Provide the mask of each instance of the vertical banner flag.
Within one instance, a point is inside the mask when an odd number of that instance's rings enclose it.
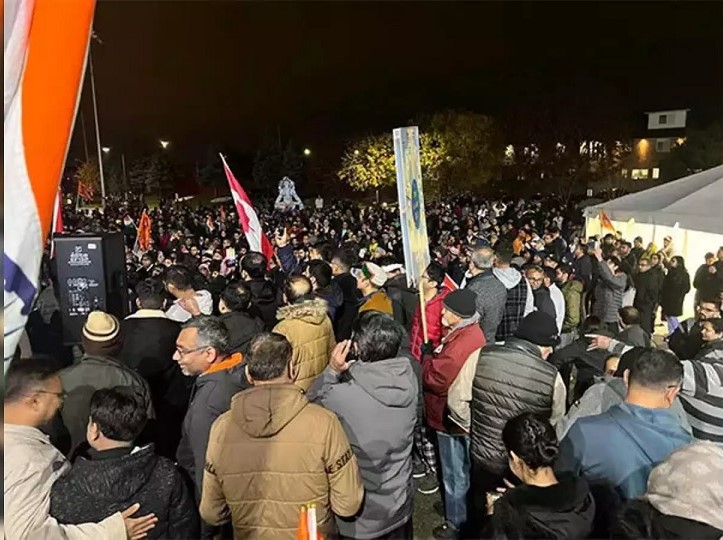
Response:
[[[144,252],[148,251],[150,247],[152,224],[151,220],[146,211],[144,210],[140,218],[137,230],[137,243],[139,248]]]
[[[5,222],[13,225],[13,234],[4,237],[4,356],[6,369],[19,341],[38,288],[38,276],[44,245],[51,226],[52,213],[77,109],[86,60],[95,4],[95,0],[76,0],[69,2],[24,0],[4,2],[4,140]]]
[[[221,158],[231,193],[239,217],[239,221],[248,242],[250,250],[263,253],[267,261],[271,261],[274,255],[273,247],[264,233],[256,212],[253,207],[249,198],[233,174],[225,160],[224,155],[219,154]]]
[[[601,227],[603,231],[607,229],[615,233],[615,229],[612,223],[606,214],[603,210],[601,210],[600,215],[600,217]]]
[[[51,235],[50,259],[54,258],[55,252],[55,247],[54,238],[55,234],[59,234],[64,232],[64,227],[62,211],[63,206],[62,199],[62,193],[59,189],[55,201],[53,211]]]
[[[395,128],[393,135],[399,204],[405,263],[408,286],[418,286],[422,275],[430,261],[429,247],[421,172],[418,127]]]

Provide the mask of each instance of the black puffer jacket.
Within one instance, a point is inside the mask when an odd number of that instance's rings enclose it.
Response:
[[[251,302],[255,312],[251,315],[258,315],[264,323],[265,330],[269,331],[276,325],[276,311],[282,304],[281,294],[276,284],[269,280],[263,279],[253,279],[246,282],[246,285],[250,288],[252,298]]]
[[[491,521],[491,530],[481,535],[490,538],[541,538],[572,539],[587,538],[592,529],[595,515],[595,503],[587,483],[583,478],[567,475],[561,475],[558,484],[546,487],[538,487],[524,484],[510,490],[496,502]]]
[[[407,286],[406,275],[401,274],[387,281],[386,288],[386,292],[392,302],[394,319],[405,328],[406,332],[410,333],[413,318],[419,303],[419,297],[418,292],[412,289]]]
[[[228,330],[230,339],[231,353],[239,352],[245,355],[252,339],[264,330],[264,322],[259,318],[243,312],[229,312],[222,315],[220,318]]]
[[[473,383],[471,407],[472,424],[471,428],[471,455],[474,462],[491,472],[502,474],[507,466],[507,455],[501,439],[501,432],[508,420],[524,412],[532,412],[541,414],[547,418],[551,415],[555,380],[557,373],[556,368],[541,358],[539,348],[532,343],[516,338],[511,338],[503,345],[488,346],[481,351]]]
[[[193,499],[181,475],[170,460],[155,455],[153,445],[145,447],[116,449],[99,452],[92,450],[75,462],[72,468],[53,485],[50,496],[50,514],[62,524],[76,524],[101,521],[112,514],[126,509],[137,502],[141,505],[141,516],[152,512],[158,519],[158,523],[148,534],[148,538],[193,538],[198,536],[198,513]]]

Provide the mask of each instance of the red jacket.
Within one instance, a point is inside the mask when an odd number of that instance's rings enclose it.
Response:
[[[444,288],[438,294],[425,304],[425,309],[428,333],[428,339],[433,345],[435,349],[440,343],[445,330],[442,324],[442,316],[443,300],[450,292],[448,288]],[[413,318],[410,333],[410,349],[413,357],[421,361],[422,356],[421,351],[421,347],[423,343],[423,332],[421,316],[421,305],[418,305]]]
[[[472,352],[485,346],[486,341],[479,324],[474,323],[454,331],[444,338],[441,351],[433,357],[425,357],[422,363],[424,396],[426,414],[428,426],[438,431],[446,431],[443,421],[447,402],[447,392]]]

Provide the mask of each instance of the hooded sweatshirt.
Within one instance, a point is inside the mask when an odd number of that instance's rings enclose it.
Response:
[[[586,391],[582,397],[571,406],[568,412],[555,426],[558,440],[562,440],[572,426],[578,419],[603,413],[615,405],[623,403],[627,390],[623,377],[604,376],[595,378],[595,383]],[[686,413],[677,397],[670,407],[670,411],[674,413],[684,430],[690,434],[691,430]]]
[[[213,426],[209,439],[200,511],[202,519],[212,525],[219,525],[231,519],[235,538],[272,540],[294,538],[299,520],[299,509],[302,504],[316,503],[318,529],[326,536],[335,531],[333,515],[353,516],[359,510],[364,494],[356,458],[338,418],[331,412],[309,402],[298,386],[289,383],[258,386],[236,395],[228,412],[220,416]]]
[[[492,535],[483,535],[507,538],[587,538],[592,529],[595,515],[595,503],[587,483],[584,479],[570,475],[560,475],[557,484],[545,487],[533,486],[524,484],[508,491],[495,505],[491,521]]]
[[[497,330],[496,337],[496,341],[503,341],[513,336],[520,322],[523,318],[534,310],[534,299],[532,290],[528,282],[518,270],[512,267],[507,267],[503,268],[493,268],[493,275],[504,285],[507,290],[507,297],[503,317]]]
[[[627,403],[621,403],[598,415],[580,419],[574,424],[560,444],[560,456],[556,468],[560,471],[570,471],[583,476],[591,483],[605,482],[613,486],[623,499],[635,499],[645,494],[649,472],[673,451],[690,443],[693,437],[681,427],[676,416],[667,409],[651,409]]]
[[[417,416],[418,383],[409,358],[399,357],[370,363],[361,361],[354,363],[346,373],[340,376],[328,367],[312,385],[307,394],[311,402],[321,404],[339,417],[357,458],[366,493],[365,502],[361,513],[352,518],[337,518],[340,533],[344,536],[362,539],[382,536],[405,524],[411,517],[413,508],[412,457],[413,434]]]

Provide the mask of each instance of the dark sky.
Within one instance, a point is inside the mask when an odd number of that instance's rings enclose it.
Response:
[[[251,156],[265,131],[276,132],[314,150],[322,159],[335,160],[341,142],[357,134],[394,128],[418,114],[445,108],[462,108],[497,115],[526,104],[584,96],[594,108],[597,100],[612,99],[633,119],[646,110],[662,107],[688,107],[702,116],[714,115],[723,103],[723,2],[570,3],[356,2],[308,2],[116,1],[98,0],[94,27],[104,44],[92,44],[103,142],[132,156],[155,150],[159,136],[171,139],[177,158],[193,162],[210,143],[225,144]],[[87,77],[81,105],[92,146],[92,111]],[[70,157],[82,156],[80,129],[76,129]]]

